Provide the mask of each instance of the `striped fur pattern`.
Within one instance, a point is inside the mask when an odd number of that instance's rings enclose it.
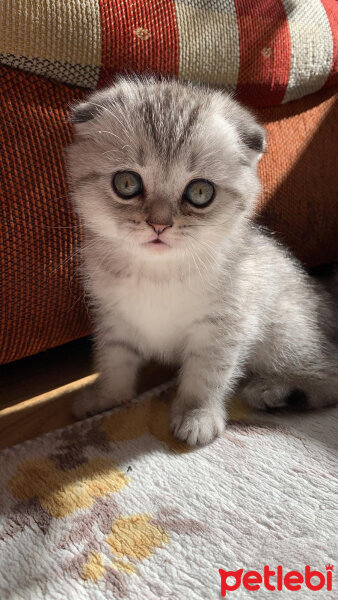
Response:
[[[273,106],[299,98],[337,82],[338,66],[338,8],[335,0],[213,0],[134,0],[48,0],[3,0],[0,4],[0,60],[3,64],[70,84],[93,89],[110,83],[115,74],[121,72],[154,73],[191,81],[202,82],[236,91],[240,100],[252,106]]]
[[[288,253],[254,226],[251,220],[254,202],[259,189],[257,164],[265,146],[264,131],[248,112],[226,95],[190,85],[144,79],[122,79],[117,85],[94,95],[74,109],[77,137],[69,153],[74,204],[86,230],[83,252],[85,281],[92,300],[96,332],[96,363],[101,374],[95,392],[77,401],[74,410],[78,418],[107,409],[133,398],[138,370],[143,361],[153,358],[180,365],[178,394],[172,406],[171,426],[176,436],[192,445],[207,443],[223,431],[225,424],[225,404],[235,387],[244,386],[244,396],[251,405],[260,408],[282,406],[305,396],[312,407],[336,402],[338,386],[338,350],[330,297],[322,288],[316,286]],[[130,199],[121,198],[112,185],[114,174],[128,170],[136,173],[143,183],[143,189]],[[184,193],[190,181],[210,181],[214,188],[214,199],[203,208],[191,204]]]

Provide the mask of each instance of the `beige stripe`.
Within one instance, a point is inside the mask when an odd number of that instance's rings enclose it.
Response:
[[[100,73],[100,66],[76,65],[65,62],[61,62],[56,60],[50,61],[47,59],[31,58],[16,56],[9,54],[4,54],[0,52],[0,63],[15,68],[21,69],[37,75],[41,75],[59,81],[70,84],[87,88],[95,88],[99,79]]]
[[[99,66],[101,62],[101,29],[99,0],[0,0],[0,52],[6,55],[24,56],[28,58],[36,58],[73,64]]]
[[[284,103],[312,93],[320,89],[325,83],[330,72],[333,56],[333,43],[331,29],[326,12],[320,0],[283,0],[284,7],[287,14],[291,40],[291,60],[289,81],[283,101]]]
[[[232,89],[236,87],[238,76],[240,55],[239,50],[239,42],[237,21],[234,0],[224,0],[218,4],[225,10],[207,10],[181,2],[175,2],[179,37],[179,78],[199,81]],[[197,4],[206,5],[205,1]]]

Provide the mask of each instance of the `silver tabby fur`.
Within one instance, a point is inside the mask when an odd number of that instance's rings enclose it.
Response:
[[[96,344],[95,358],[100,375],[96,390],[75,402],[74,411],[78,418],[118,405],[134,396],[136,379],[140,364],[152,358],[180,365],[178,391],[171,409],[171,428],[176,436],[192,445],[208,443],[224,431],[226,420],[226,401],[240,384],[247,403],[256,408],[282,407],[295,389],[304,392],[311,408],[333,403],[338,399],[338,353],[333,312],[329,294],[308,276],[284,248],[252,224],[254,202],[260,189],[257,173],[257,163],[264,149],[264,132],[250,113],[226,94],[176,82],[123,78],[113,86],[94,95],[74,108],[76,139],[68,154],[74,205],[84,225],[83,259],[85,284],[92,302]],[[112,189],[112,173],[126,169],[138,172],[144,183],[144,194],[128,201],[120,199]],[[203,177],[215,184],[215,199],[206,209],[198,209],[181,200],[187,182]],[[155,237],[154,231],[146,222],[163,223],[172,223],[160,236],[167,245],[147,243]]]

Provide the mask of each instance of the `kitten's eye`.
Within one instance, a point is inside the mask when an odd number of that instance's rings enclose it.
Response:
[[[183,198],[187,201],[194,206],[199,208],[203,208],[210,204],[214,197],[215,191],[214,187],[212,183],[206,180],[202,179],[195,179],[190,182],[187,186],[184,192]]]
[[[112,180],[112,184],[113,188],[117,195],[123,198],[129,199],[139,194],[143,191],[143,185],[141,177],[136,172],[130,171],[120,171],[115,173]]]

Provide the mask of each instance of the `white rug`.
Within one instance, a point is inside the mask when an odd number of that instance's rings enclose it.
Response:
[[[224,436],[208,447],[191,450],[175,441],[168,430],[168,414],[173,388],[169,384],[146,394],[128,409],[111,412],[25,443],[0,453],[1,484],[0,545],[0,600],[100,600],[125,598],[148,600],[211,600],[221,598],[221,580],[227,598],[234,600],[253,598],[289,598],[334,600],[338,598],[335,568],[326,570],[326,565],[335,565],[337,554],[337,408],[308,413],[282,412],[277,414],[253,413],[237,399],[232,407],[232,420]],[[307,564],[308,570],[321,572],[317,577],[308,572],[297,594],[287,588],[302,580]],[[264,566],[275,572],[278,566],[283,568],[264,582],[262,578]],[[237,571],[235,579],[223,571]],[[298,571],[301,575],[287,576],[288,571]],[[308,584],[321,588],[311,592]],[[260,591],[255,594],[249,587],[255,586]],[[258,573],[246,575],[250,569]]]

